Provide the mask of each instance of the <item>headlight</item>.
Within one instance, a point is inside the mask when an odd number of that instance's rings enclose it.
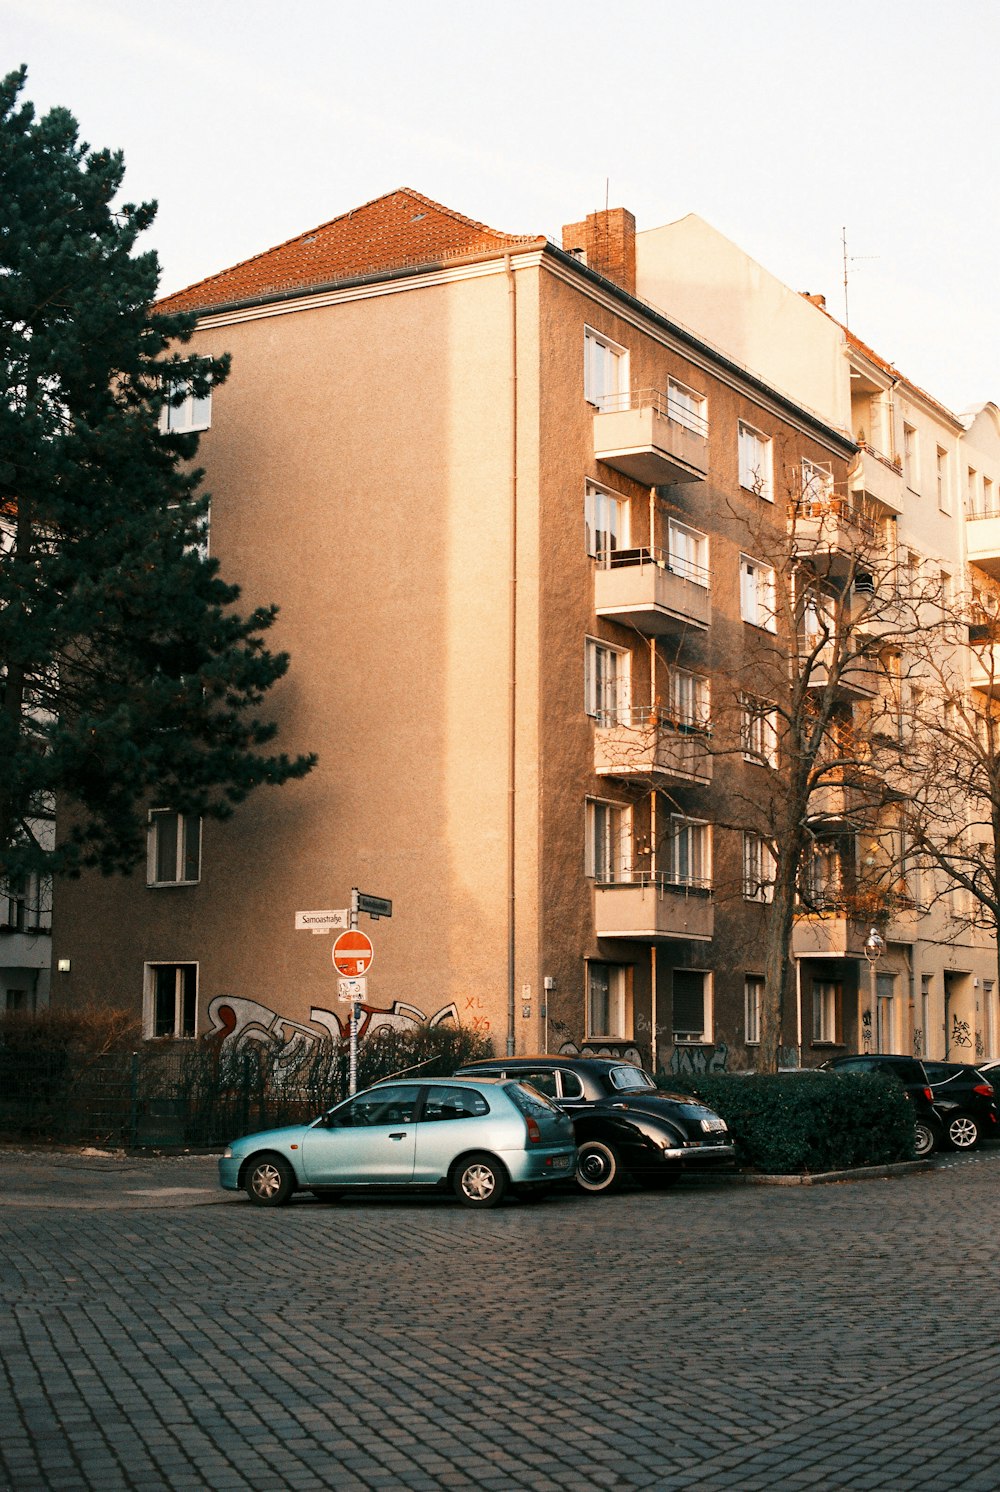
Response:
[[[229,1159],[233,1158],[233,1150],[231,1145],[224,1150],[222,1158],[225,1159]]]

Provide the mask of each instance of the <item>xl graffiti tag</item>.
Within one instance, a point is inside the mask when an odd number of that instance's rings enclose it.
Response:
[[[210,1034],[220,1038],[220,1051],[231,1052],[255,1044],[270,1050],[276,1076],[292,1076],[322,1041],[345,1042],[349,1039],[349,1019],[323,1007],[311,1007],[309,1025],[294,1020],[257,1001],[242,997],[222,995],[210,1001],[208,1015],[212,1024]],[[367,1038],[384,1029],[403,1031],[421,1026],[435,1027],[450,1022],[458,1026],[458,1011],[453,1001],[429,1017],[416,1006],[395,999],[390,1007],[385,1008],[359,1002],[358,1040]]]
[[[675,1047],[670,1060],[670,1072],[677,1076],[699,1076],[708,1073],[723,1072],[727,1071],[728,1047],[720,1043],[710,1052],[701,1047]]]

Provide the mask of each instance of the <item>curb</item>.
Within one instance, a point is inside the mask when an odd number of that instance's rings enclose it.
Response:
[[[808,1186],[854,1181],[878,1179],[937,1169],[932,1159],[903,1162],[820,1173],[783,1175],[771,1174],[739,1173],[727,1179],[739,1185]]]

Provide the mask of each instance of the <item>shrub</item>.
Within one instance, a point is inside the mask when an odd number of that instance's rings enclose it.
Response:
[[[888,1075],[803,1072],[794,1074],[766,1075],[713,1074],[677,1080],[661,1073],[662,1087],[691,1093],[725,1119],[733,1136],[740,1162],[768,1174],[816,1173],[913,1159],[915,1115],[901,1085]]]

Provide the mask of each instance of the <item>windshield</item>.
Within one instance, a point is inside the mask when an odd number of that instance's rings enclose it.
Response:
[[[655,1090],[656,1086],[655,1082],[643,1069],[630,1065],[612,1068],[608,1075],[611,1086],[618,1091],[642,1089],[647,1090]]]

